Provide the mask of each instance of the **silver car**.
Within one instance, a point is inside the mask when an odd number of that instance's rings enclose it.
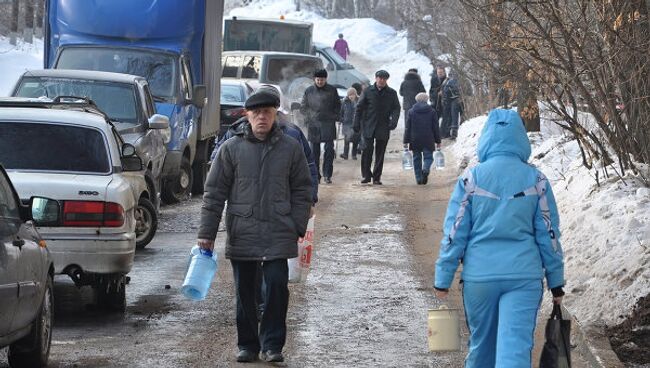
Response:
[[[150,199],[139,204],[136,214],[138,222],[136,231],[138,248],[144,248],[151,240],[156,232],[162,171],[166,153],[166,144],[170,138],[169,118],[156,112],[154,102],[146,78],[125,74],[93,71],[48,69],[25,72],[18,81],[13,92],[13,96],[32,98],[54,98],[58,96],[76,96],[90,99],[106,114],[126,143],[134,145],[137,153],[145,165],[145,177],[150,193],[155,193]]]
[[[17,194],[4,169],[0,165],[0,348],[9,345],[9,362],[12,367],[38,367],[47,365],[51,340],[54,266],[47,245],[36,230],[35,225],[58,221],[60,207],[58,201],[37,197],[30,198],[28,206],[22,205]]]

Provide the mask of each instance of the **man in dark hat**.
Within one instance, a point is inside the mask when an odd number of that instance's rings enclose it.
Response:
[[[320,144],[325,142],[325,148],[323,160],[322,175],[325,179],[325,183],[332,184],[331,178],[333,173],[333,163],[335,156],[334,145],[334,141],[337,137],[336,122],[339,116],[341,102],[336,88],[327,83],[327,70],[321,69],[314,72],[314,84],[306,89],[303,97],[300,110],[305,118],[305,123],[308,129],[308,139],[310,142],[315,161],[318,168],[319,180],[321,176],[320,163]]]
[[[374,185],[382,185],[381,178],[383,167],[384,156],[390,135],[390,131],[397,127],[400,114],[400,105],[396,91],[386,84],[390,74],[384,70],[380,70],[375,73],[375,83],[364,91],[357,105],[353,128],[355,132],[361,132],[363,150],[361,162],[362,184],[368,183],[372,180]],[[375,162],[371,172],[371,166],[373,158],[373,149]]]
[[[298,256],[297,241],[299,236],[304,236],[312,203],[312,184],[303,148],[296,140],[284,134],[276,121],[277,108],[280,104],[278,95],[263,89],[250,96],[245,103],[247,118],[232,138],[224,142],[213,161],[205,186],[198,239],[198,246],[212,251],[225,204],[227,200],[225,227],[227,232],[225,256],[231,260],[236,290],[238,351],[237,362],[251,362],[259,359],[259,351],[267,362],[284,362],[282,351],[286,340],[286,318],[289,300],[287,259]],[[265,308],[258,324],[256,287],[258,272],[262,272],[265,285],[264,296]]]

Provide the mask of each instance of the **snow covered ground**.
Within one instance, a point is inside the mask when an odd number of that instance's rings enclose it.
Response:
[[[602,320],[610,325],[621,321],[621,317],[629,314],[639,298],[650,293],[650,197],[650,190],[630,173],[621,181],[610,168],[610,179],[601,180],[600,188],[596,184],[593,172],[582,166],[578,144],[548,119],[542,119],[541,133],[528,133],[533,149],[530,162],[539,168],[551,180],[559,208],[562,234],[561,241],[565,254],[566,296],[566,304],[580,321],[588,323]],[[478,116],[461,125],[457,142],[450,147],[454,155],[471,166],[477,164],[476,148],[480,133],[487,116]]]
[[[34,44],[28,44],[21,41],[15,46],[11,45],[8,38],[4,37],[0,37],[0,71],[3,71],[0,75],[0,96],[7,96],[10,92],[18,78],[23,72],[29,69],[42,69],[43,65],[43,41],[38,39],[34,39]]]

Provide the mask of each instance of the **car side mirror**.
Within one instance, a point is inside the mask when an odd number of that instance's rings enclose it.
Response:
[[[192,104],[199,108],[201,108],[205,105],[207,93],[207,90],[205,85],[195,85],[193,89],[192,101]]]
[[[122,167],[123,171],[139,171],[143,170],[144,166],[142,161],[140,157],[136,155],[128,157],[123,157],[121,161],[122,161]]]
[[[29,206],[30,216],[36,226],[54,226],[58,225],[60,220],[61,206],[59,202],[52,199],[41,197],[32,197],[30,199]]]
[[[124,143],[121,148],[121,155],[123,158],[126,157],[130,157],[136,155],[136,147],[129,143]]]
[[[122,155],[121,159],[122,163],[122,169],[125,171],[139,171],[143,170],[143,163],[140,157],[137,156],[135,147],[131,144],[125,142],[122,146]]]
[[[160,114],[155,114],[149,118],[148,121],[148,125],[149,129],[165,129],[169,128],[169,119],[167,116]]]
[[[291,111],[300,110],[301,106],[302,105],[298,102],[292,102],[290,107]]]

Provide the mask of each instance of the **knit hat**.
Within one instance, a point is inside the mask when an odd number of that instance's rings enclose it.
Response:
[[[248,110],[264,107],[273,107],[278,108],[280,105],[280,99],[279,94],[275,88],[268,86],[264,86],[259,88],[256,92],[249,96],[245,103],[244,107]],[[271,91],[272,88],[275,91]]]
[[[314,78],[327,78],[328,76],[328,72],[324,69],[319,69],[314,72]]]
[[[391,76],[390,75],[387,71],[383,70],[380,70],[375,73],[375,77],[378,77],[383,79],[387,79]]]

